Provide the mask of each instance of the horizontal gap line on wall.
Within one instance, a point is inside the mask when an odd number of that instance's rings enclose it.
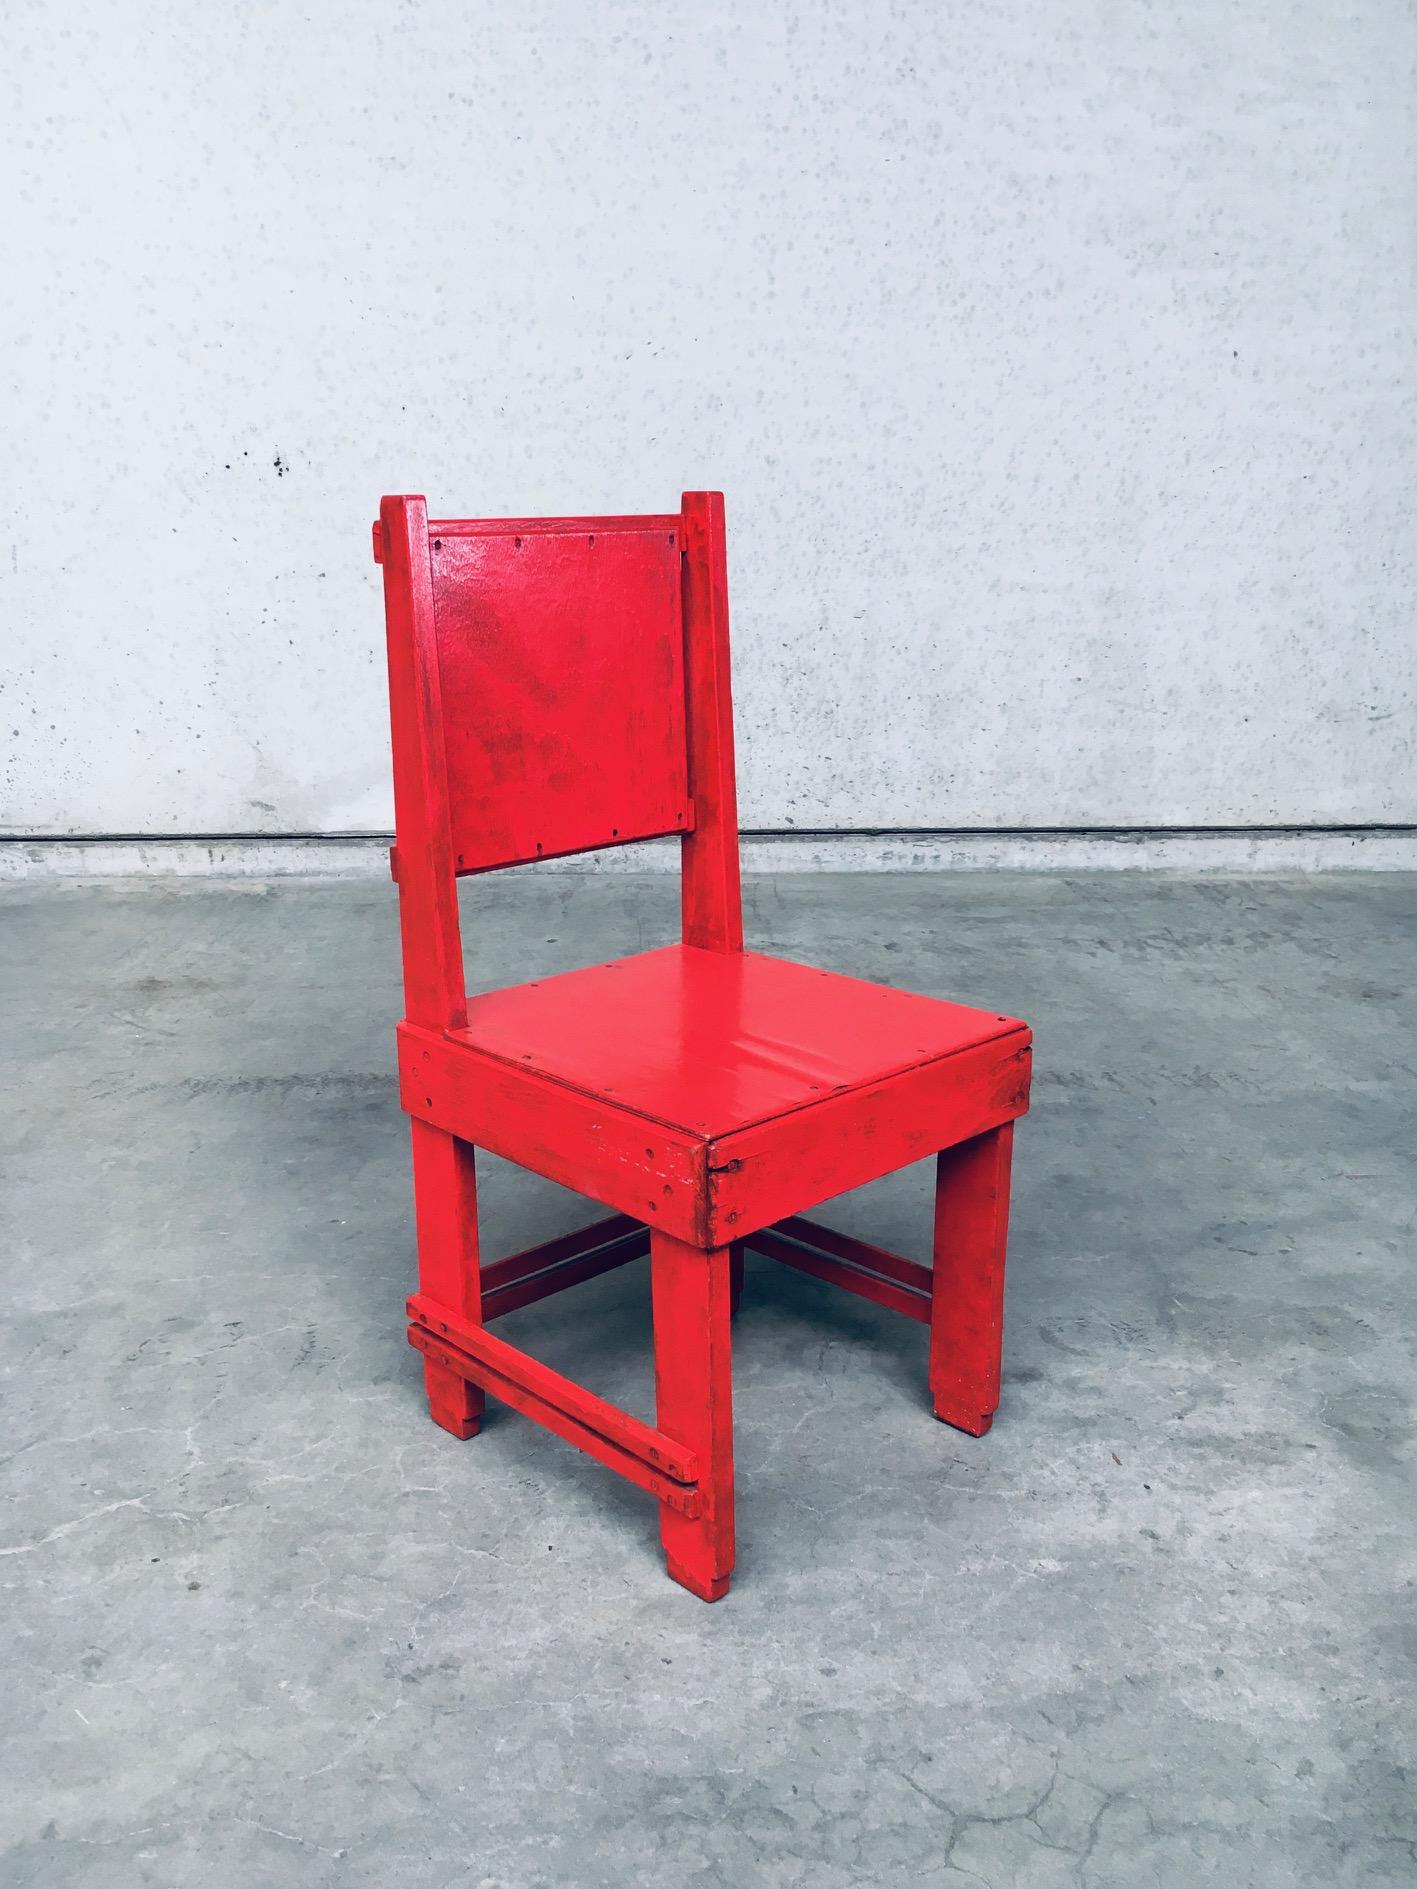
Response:
[[[1327,825],[1319,824],[1166,826],[1041,826],[1019,827],[920,827],[832,829],[781,828],[743,829],[743,838],[799,837],[816,839],[843,838],[922,838],[927,839],[986,838],[1101,837],[1224,835],[1387,833],[1417,834],[1417,823],[1348,823]]]
[[[1011,829],[746,830],[741,837],[744,873],[1011,871],[1041,872],[1164,871],[1180,873],[1312,873],[1360,870],[1417,872],[1417,825]],[[0,878],[4,880],[197,879],[389,879],[389,834],[371,834],[13,837],[0,841]],[[680,865],[680,847],[668,837],[525,866],[530,874],[672,872]]]
[[[798,839],[813,841],[858,840],[928,840],[1093,838],[1125,840],[1134,838],[1232,836],[1243,837],[1380,834],[1417,835],[1417,823],[1330,823],[1227,825],[969,827],[741,828],[741,840]],[[29,834],[0,834],[0,845],[48,846],[70,844],[214,845],[221,844],[275,845],[284,844],[393,844],[393,831],[303,832],[244,832]]]

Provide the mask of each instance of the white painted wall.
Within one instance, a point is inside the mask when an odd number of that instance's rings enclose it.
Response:
[[[382,490],[423,490],[443,513],[672,507],[683,485],[721,485],[729,497],[744,824],[855,828],[1414,821],[1414,226],[1412,129],[1417,22],[1404,0],[1204,0],[1046,6],[1011,0],[653,6],[597,0],[192,6],[172,0],[37,0],[6,15],[6,166],[12,216],[1,350],[12,477],[3,560],[7,727],[4,826],[22,834],[340,833],[389,825],[380,611],[367,530]]]

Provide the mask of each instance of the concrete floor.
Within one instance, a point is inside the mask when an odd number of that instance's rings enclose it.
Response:
[[[355,882],[12,887],[4,896],[7,1203],[3,1514],[4,1885],[496,1886],[932,1886],[1414,1884],[1413,1673],[1413,1000],[1417,881],[1396,876],[1227,881],[1108,877],[785,877],[749,886],[753,944],[1024,1015],[1037,1029],[1035,1112],[1019,1131],[1003,1411],[978,1443],[930,1420],[921,1329],[756,1259],[736,1337],[740,1565],[730,1598],[709,1609],[663,1577],[650,1499],[506,1410],[462,1446],[428,1424],[399,1305],[413,1277],[406,1143],[390,1074],[398,973],[393,889]],[[463,911],[475,983],[506,982],[671,936],[673,882],[524,874],[468,887]],[[636,1266],[507,1320],[506,1335],[648,1415],[647,1280]],[[585,1203],[489,1159],[483,1181],[486,1250],[500,1253],[591,1217]],[[924,1257],[929,1176],[919,1167],[832,1205],[825,1218]]]

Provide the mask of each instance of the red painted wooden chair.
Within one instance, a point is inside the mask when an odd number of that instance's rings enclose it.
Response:
[[[670,516],[429,522],[421,497],[385,498],[374,538],[385,581],[406,1019],[398,1030],[401,1100],[412,1121],[419,1289],[407,1308],[434,1420],[459,1438],[475,1435],[489,1391],[655,1495],[670,1576],[707,1601],[725,1594],[735,1559],[729,1315],[740,1294],[744,1245],[930,1326],[929,1388],[937,1417],[979,1436],[997,1407],[1012,1123],[1028,1106],[1030,1031],[1020,1022],[743,950],[730,693],[724,517],[721,494],[689,492]],[[682,943],[470,998],[465,994],[456,876],[668,834],[682,839]],[[496,1317],[649,1252],[658,1427],[639,1422],[489,1331]],[[614,1209],[595,1226],[483,1267],[479,1259],[473,1148],[480,1145]],[[929,1154],[937,1154],[933,1270],[801,1218],[803,1210]]]

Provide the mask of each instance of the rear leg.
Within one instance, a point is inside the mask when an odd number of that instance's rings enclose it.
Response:
[[[937,1418],[978,1437],[987,1432],[999,1403],[1006,1245],[1013,1128],[1011,1122],[939,1153],[937,1164],[929,1384]]]

